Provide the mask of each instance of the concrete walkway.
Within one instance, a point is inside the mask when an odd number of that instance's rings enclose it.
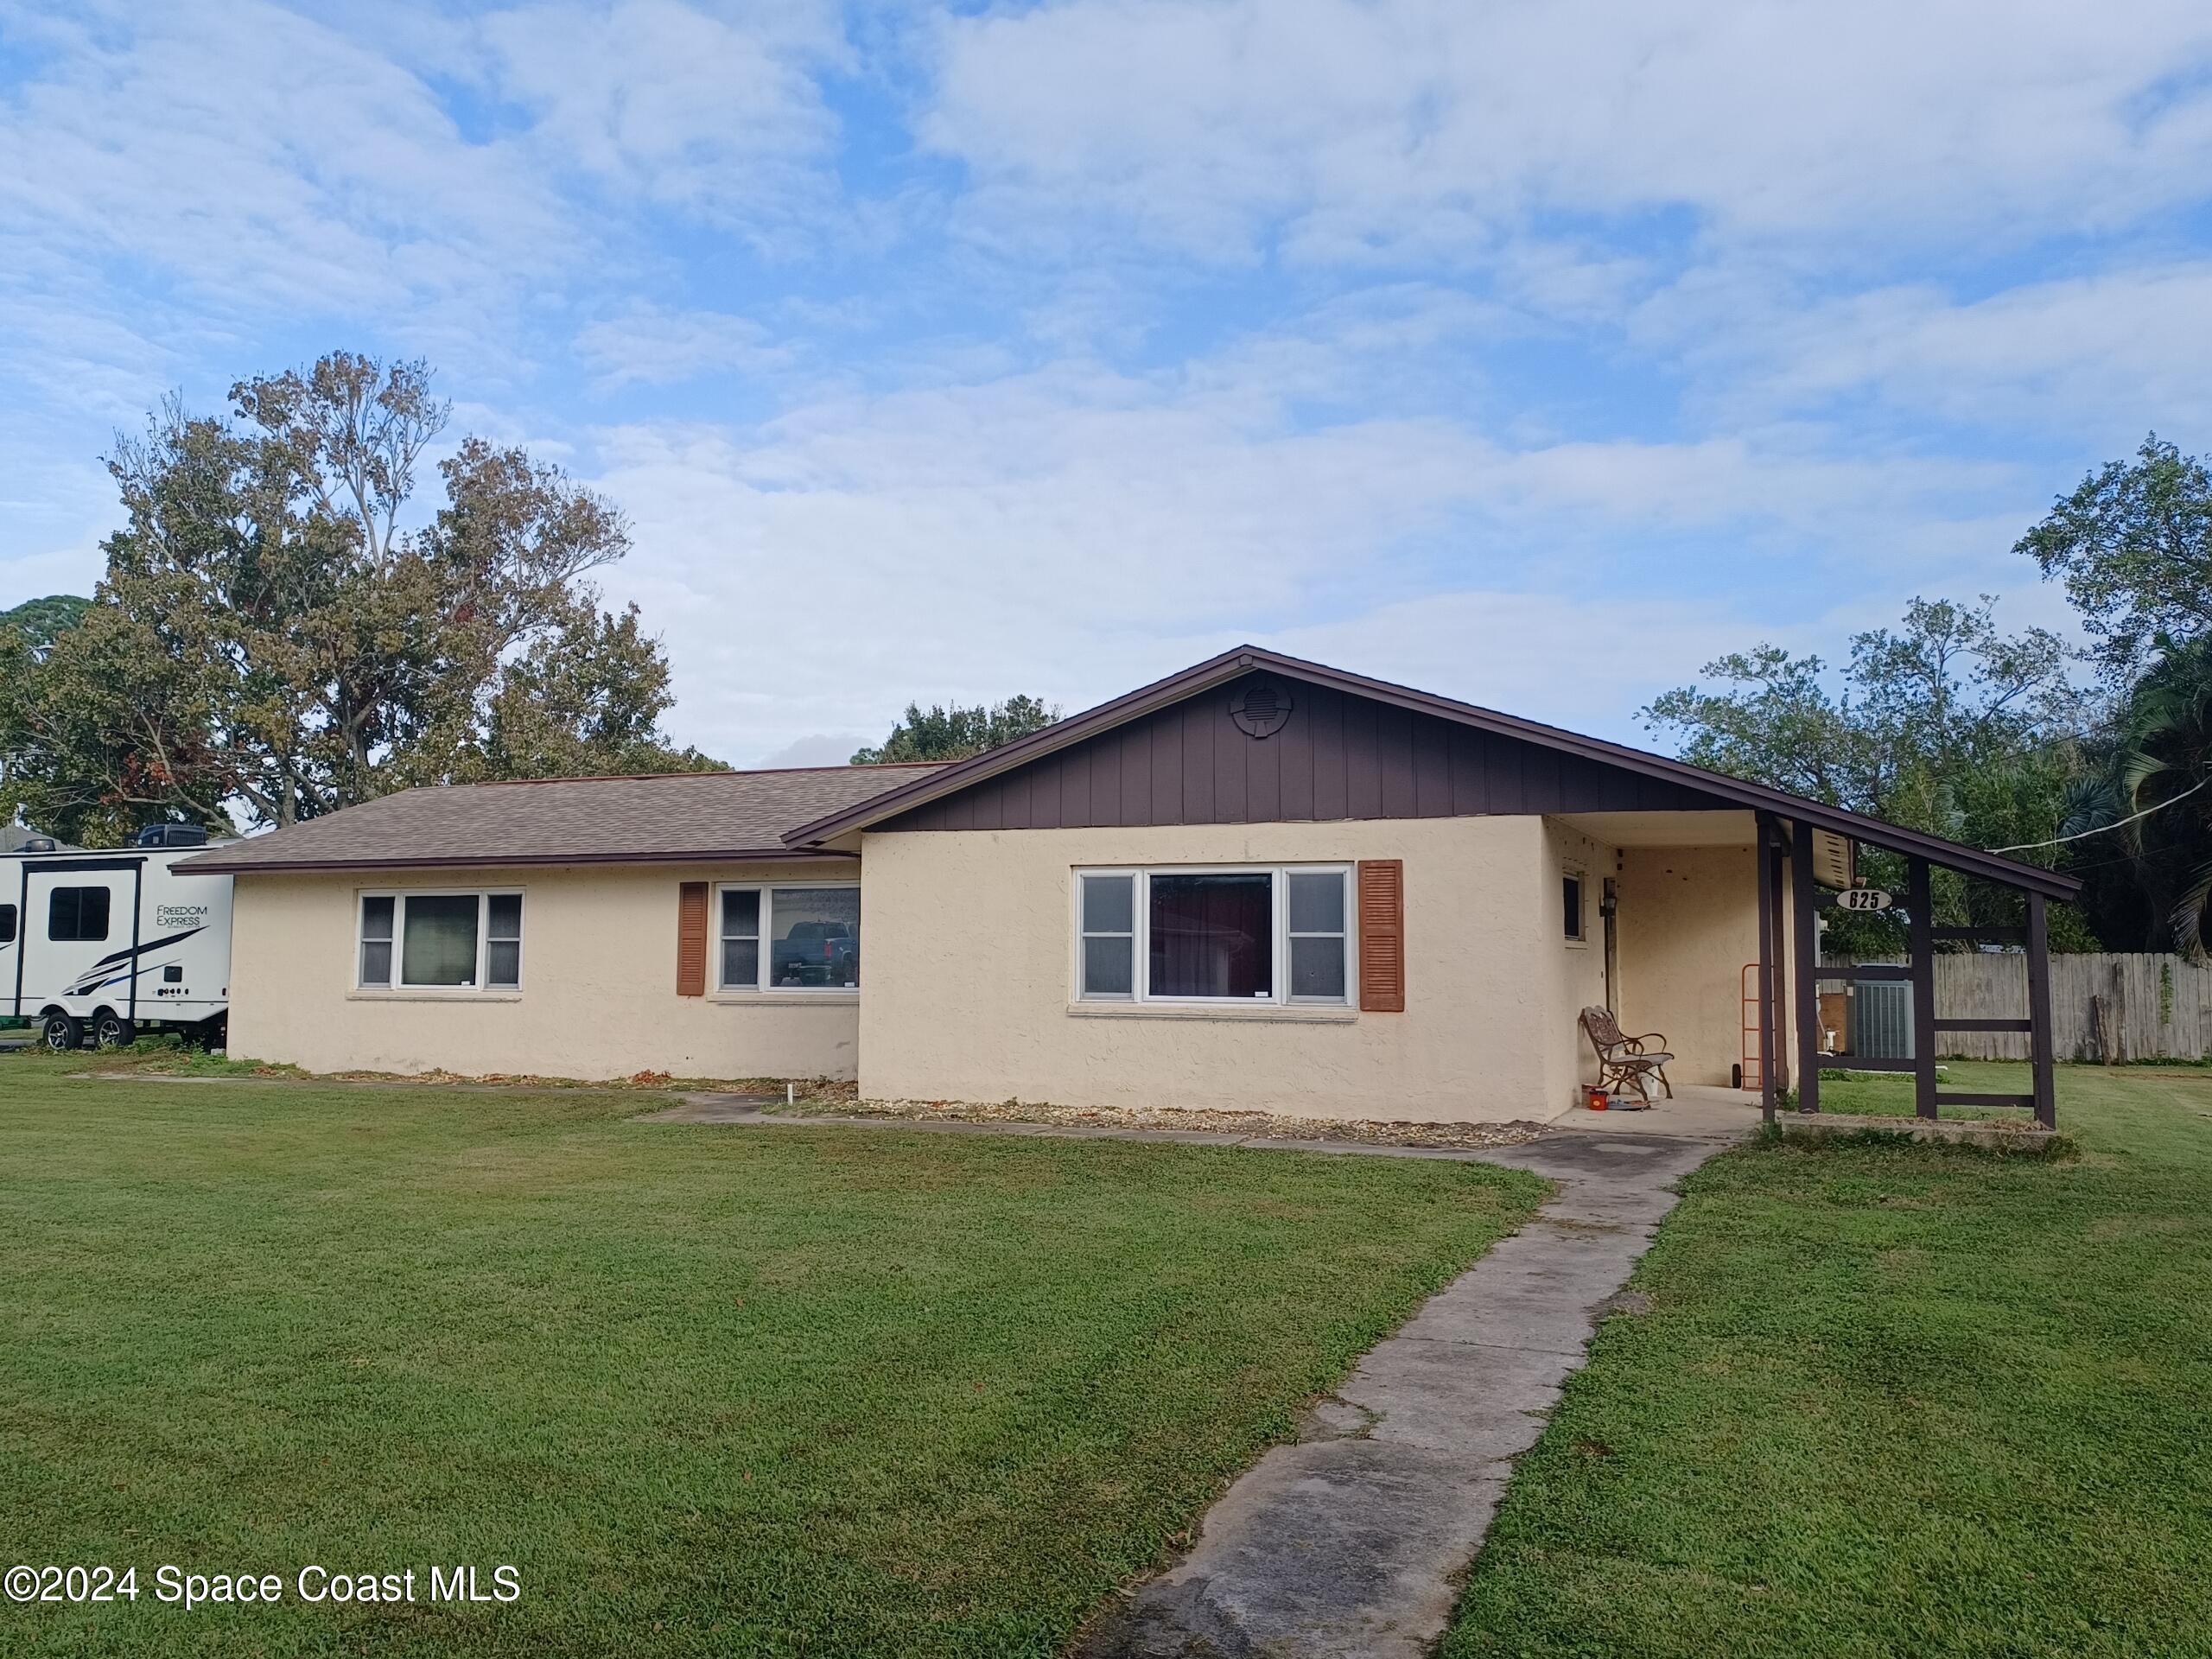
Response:
[[[1558,1182],[1560,1190],[1528,1227],[1499,1244],[1362,1360],[1337,1395],[1312,1411],[1300,1443],[1271,1450],[1213,1506],[1189,1555],[1100,1617],[1078,1649],[1088,1659],[1408,1658],[1426,1653],[1443,1632],[1457,1596],[1457,1579],[1478,1551],[1519,1454],[1529,1449],[1675,1196],[1671,1187],[1735,1136],[1599,1131],[1576,1122],[1525,1146],[1472,1154],[1478,1160],[1529,1170]]]
[[[1410,1148],[1345,1141],[1292,1141],[1201,1131],[867,1118],[762,1112],[759,1099],[697,1095],[657,1119],[777,1126],[859,1125],[946,1133],[1124,1139],[1484,1162],[1531,1171],[1559,1187],[1527,1227],[1501,1243],[1362,1360],[1338,1393],[1310,1411],[1297,1443],[1271,1450],[1207,1511],[1194,1548],[1180,1562],[1114,1604],[1095,1620],[1076,1651],[1095,1659],[1415,1659],[1444,1633],[1461,1574],[1478,1549],[1519,1455],[1533,1445],[1604,1316],[1626,1308],[1623,1288],[1687,1174],[1755,1126],[1758,1114],[1729,1090],[1670,1113],[1570,1114],[1524,1145],[1484,1148]]]

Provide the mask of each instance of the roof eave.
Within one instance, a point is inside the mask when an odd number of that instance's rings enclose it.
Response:
[[[786,847],[740,849],[721,849],[651,852],[435,855],[380,859],[312,859],[248,861],[192,860],[172,866],[173,870],[192,874],[302,874],[411,869],[534,868],[575,866],[709,864],[839,860],[856,857],[856,854],[818,847],[798,849]]]

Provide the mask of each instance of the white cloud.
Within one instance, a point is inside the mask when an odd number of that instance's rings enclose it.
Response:
[[[674,0],[621,0],[612,6],[571,4],[531,6],[494,14],[481,24],[501,92],[534,111],[534,145],[583,169],[617,197],[634,196],[759,228],[827,192],[822,169],[836,137],[836,122],[823,100],[813,71],[846,56],[836,7],[802,1],[745,6],[731,22]]]
[[[1703,664],[1759,637],[1794,645],[1816,632],[1813,618],[1777,628],[1764,626],[1729,607],[1661,597],[1643,599],[1633,606],[1605,604],[1586,593],[1473,591],[1444,592],[1271,636],[1257,642],[1312,659],[1577,730],[1632,742],[1647,741],[1633,713],[1662,690],[1695,679]]]
[[[1740,287],[1673,294],[1647,307],[1640,328],[1649,340],[1680,346],[1727,410],[1820,408],[1838,398],[1870,395],[1906,417],[2080,432],[2088,428],[2139,435],[2146,426],[2199,427],[2212,415],[2212,263],[2187,261],[2019,284],[1964,303],[1932,284],[1886,287],[1810,306]]]
[[[10,243],[93,266],[116,258],[153,268],[216,314],[387,312],[430,299],[503,288],[575,246],[554,198],[508,143],[467,141],[423,81],[334,29],[271,4],[194,4],[110,9],[84,23],[45,22],[41,71],[0,108],[0,147],[11,159],[0,181],[0,232]]]
[[[1478,254],[1541,215],[1641,215],[1682,207],[1720,236],[1847,238],[1869,253],[1883,240],[2106,228],[2204,194],[2212,114],[2202,74],[2212,53],[2212,15],[2193,0],[2142,0],[2121,17],[2073,0],[1872,0],[1853,6],[1778,0],[1514,0],[1481,6],[1452,0],[1066,0],[1066,3],[944,21],[938,32],[938,80],[920,130],[927,143],[972,170],[984,223],[995,237],[1020,236],[1024,220],[1061,236],[1073,218],[1097,238],[1132,226],[1149,239],[1213,257],[1243,257],[1274,243],[1311,259]]]
[[[2212,285],[2190,213],[2212,189],[2212,12],[2142,0],[2120,20],[2069,0],[1873,0],[1857,9],[1788,1],[1079,0],[912,15],[818,0],[546,0],[474,17],[415,5],[300,12],[257,0],[7,10],[10,81],[0,86],[0,590],[75,586],[114,507],[99,448],[174,383],[206,406],[232,378],[341,342],[431,355],[470,426],[569,461],[629,509],[639,551],[612,581],[671,640],[683,736],[728,757],[830,761],[881,735],[909,696],[978,702],[1027,690],[1077,708],[1248,637],[1618,735],[1633,704],[1781,616],[1817,615],[1824,634],[1893,619],[1904,594],[1999,588],[2054,605],[2005,550],[2043,501],[2121,433],[2202,421]],[[645,414],[594,434],[593,387]]]
[[[671,311],[635,303],[613,316],[588,325],[576,335],[576,351],[602,388],[632,384],[666,385],[729,371],[759,372],[787,365],[791,353],[774,343],[768,331],[749,319],[720,313]]]
[[[104,567],[90,538],[75,544],[54,544],[37,552],[0,558],[0,609],[10,608],[27,600],[56,593],[90,594]]]
[[[815,733],[885,728],[908,696],[986,702],[1021,690],[1079,708],[1243,639],[1346,644],[1382,671],[1492,700],[1618,729],[1632,701],[1694,669],[1767,607],[1777,547],[1797,592],[1840,570],[1863,583],[1894,559],[1911,582],[1973,566],[1972,548],[1895,535],[1899,522],[1946,523],[2018,481],[2003,469],[1858,461],[1728,441],[1508,447],[1453,419],[1363,418],[1310,429],[1249,384],[1224,386],[1212,363],[1151,378],[1077,362],[954,386],[820,400],[755,429],[639,424],[601,434],[595,480],[629,512],[639,552],[611,582],[664,629],[678,672],[678,729],[685,739],[733,758],[767,753]],[[1562,677],[1548,708],[1530,709],[1529,686]]]

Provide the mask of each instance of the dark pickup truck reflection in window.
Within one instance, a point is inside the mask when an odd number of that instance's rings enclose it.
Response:
[[[773,936],[770,947],[770,983],[776,988],[856,988],[860,981],[859,890],[849,888],[778,888],[772,895]]]

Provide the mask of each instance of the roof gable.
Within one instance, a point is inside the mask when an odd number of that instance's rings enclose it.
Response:
[[[1038,828],[1091,823],[1255,822],[1284,817],[1281,779],[1290,777],[1294,806],[1306,787],[1291,746],[1262,757],[1297,727],[1296,715],[1274,735],[1255,741],[1230,724],[1227,693],[1259,674],[1305,687],[1313,709],[1327,709],[1332,692],[1343,709],[1376,705],[1376,775],[1370,791],[1363,772],[1355,798],[1349,755],[1344,810],[1319,792],[1305,817],[1386,817],[1585,810],[1751,810],[1827,830],[2009,885],[2065,899],[2080,889],[2076,879],[1632,747],[1248,645],[1237,648],[997,749],[942,769],[787,832],[791,846],[816,846],[858,830],[970,827]],[[1222,804],[1233,772],[1243,775],[1243,806]],[[1166,817],[1203,804],[1210,785],[1212,817]],[[1232,740],[1245,748],[1224,772],[1221,747]],[[1179,748],[1161,734],[1178,725],[1185,734]],[[1197,712],[1160,719],[1186,702]],[[1448,779],[1450,805],[1445,805],[1438,779]],[[1093,752],[1078,761],[1070,752],[1086,746]],[[1201,758],[1212,754],[1211,783]]]
[[[952,792],[925,801],[874,826],[880,830],[1015,829],[1396,818],[1581,811],[1728,810],[1733,804],[1700,791],[1331,686],[1281,670],[1252,670]],[[1237,719],[1255,688],[1273,692],[1285,715],[1253,736]]]

